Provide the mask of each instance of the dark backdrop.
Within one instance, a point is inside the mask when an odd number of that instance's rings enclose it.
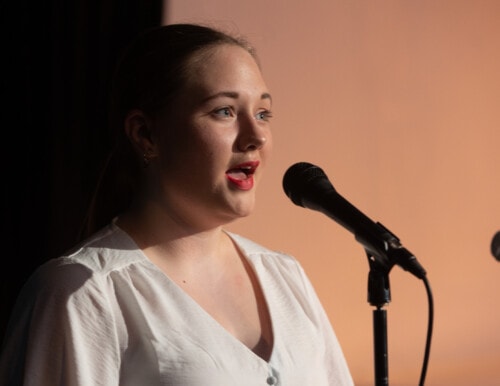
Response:
[[[4,1],[0,7],[1,48],[0,61],[0,92],[2,97],[0,121],[2,153],[2,268],[0,286],[0,334],[1,338],[14,301],[22,284],[37,266],[48,259],[59,256],[76,242],[100,168],[110,147],[107,126],[107,101],[111,74],[117,59],[126,44],[143,29],[161,24],[162,0],[76,0],[68,1],[46,0],[24,1]]]

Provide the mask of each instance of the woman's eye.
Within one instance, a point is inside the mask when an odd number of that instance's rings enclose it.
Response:
[[[272,116],[272,115],[271,111],[267,110],[263,110],[263,111],[258,112],[256,116],[258,120],[268,121]]]
[[[214,114],[218,116],[226,118],[226,117],[230,117],[232,116],[232,112],[230,108],[229,107],[226,107],[222,108],[214,110]]]

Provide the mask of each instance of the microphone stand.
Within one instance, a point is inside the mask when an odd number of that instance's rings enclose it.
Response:
[[[374,355],[375,375],[375,386],[388,386],[388,355],[387,332],[387,313],[384,306],[390,302],[391,298],[390,293],[389,272],[393,266],[382,263],[385,259],[376,259],[367,249],[366,251],[370,268],[368,279],[368,303],[376,308],[373,312]]]

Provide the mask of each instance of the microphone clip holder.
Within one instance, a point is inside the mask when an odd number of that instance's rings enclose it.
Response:
[[[395,264],[402,265],[401,261],[407,261],[409,257],[412,257],[411,253],[402,247],[398,238],[380,224],[387,236],[382,243],[364,243],[366,253],[368,260],[370,270],[368,276],[368,303],[376,308],[373,312],[374,359],[375,383],[376,386],[389,386],[388,375],[387,311],[384,307],[391,301],[389,274]]]
[[[398,238],[390,231],[380,223],[376,223],[377,234],[365,233],[365,236],[356,235],[356,240],[360,242],[363,246],[367,255],[370,269],[368,277],[368,303],[376,308],[373,313],[374,354],[375,376],[375,386],[388,386],[388,355],[387,332],[387,313],[385,307],[391,300],[389,274],[394,265],[398,265],[420,279],[425,278],[426,273],[413,254],[402,246]]]
[[[387,331],[387,310],[383,307],[391,301],[389,273],[393,266],[381,263],[388,261],[384,259],[375,258],[372,253],[365,249],[367,255],[370,268],[368,279],[368,303],[376,308],[372,314],[373,322],[374,358],[375,386],[388,386],[388,354]]]

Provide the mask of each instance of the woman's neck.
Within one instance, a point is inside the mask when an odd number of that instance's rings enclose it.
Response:
[[[208,229],[198,227],[194,224],[174,217],[154,205],[135,207],[118,217],[116,224],[131,236],[142,251],[154,255],[162,256],[171,260],[188,259],[195,260],[224,255],[232,243],[227,235],[220,226]]]

